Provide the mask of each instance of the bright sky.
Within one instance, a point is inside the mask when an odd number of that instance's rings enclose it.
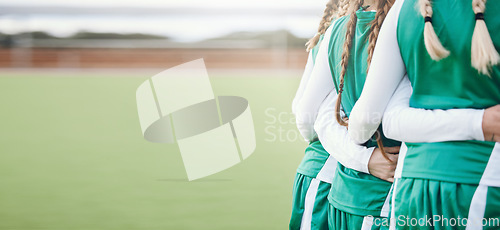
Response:
[[[35,6],[80,7],[112,8],[117,7],[146,8],[180,8],[227,9],[229,13],[231,9],[254,9],[254,13],[260,9],[281,11],[279,10],[293,9],[297,11],[303,10],[307,12],[317,12],[317,14],[286,15],[253,15],[249,14],[241,15],[221,15],[215,14],[201,15],[192,13],[188,14],[138,16],[114,15],[110,16],[102,15],[70,15],[58,14],[28,15],[0,14],[0,32],[13,33],[32,30],[41,30],[60,36],[66,36],[82,30],[97,32],[140,33],[148,33],[168,36],[180,41],[194,41],[223,35],[238,31],[268,31],[286,29],[299,36],[309,37],[314,34],[325,4],[327,0],[88,0],[82,1],[60,0],[19,0],[15,1],[5,0],[0,0],[0,7],[5,6],[31,7]]]
[[[102,7],[124,6],[137,7],[191,7],[193,6],[211,8],[233,8],[237,7],[248,8],[262,8],[315,8],[322,9],[327,1],[325,0],[87,0],[83,1],[59,0],[19,0],[15,1],[5,0],[1,0],[0,5],[23,6],[79,6]]]

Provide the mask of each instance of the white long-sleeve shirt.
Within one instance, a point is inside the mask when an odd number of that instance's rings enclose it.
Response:
[[[466,109],[434,110],[415,109],[409,107],[409,101],[411,94],[411,87],[406,76],[406,69],[401,56],[397,36],[397,29],[399,14],[404,0],[397,0],[389,12],[380,30],[369,71],[362,93],[351,112],[349,120],[349,136],[358,144],[364,143],[371,138],[382,121],[385,135],[389,138],[405,142],[433,142],[463,140],[484,140],[482,129],[482,119],[484,110]]]

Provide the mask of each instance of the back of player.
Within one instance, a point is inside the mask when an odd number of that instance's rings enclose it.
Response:
[[[313,124],[307,125],[309,127],[301,127],[300,122],[297,122],[299,130],[306,140],[310,142],[308,147],[306,148],[304,157],[297,170],[296,176],[294,181],[293,190],[292,212],[289,227],[289,229],[328,229],[328,217],[327,213],[328,207],[328,202],[327,197],[331,187],[332,176],[336,166],[336,162],[324,148],[313,133],[307,133],[304,129],[309,130],[313,129]],[[317,34],[306,44],[308,48],[309,54],[308,63],[292,106],[292,110],[297,114],[296,108],[307,85],[309,76],[311,74],[319,47],[321,44],[325,33],[337,11],[337,7],[336,0],[332,0],[327,3]]]
[[[378,114],[383,113],[397,86],[406,73],[413,86],[413,93],[409,102],[413,108],[432,109],[444,111],[471,108],[479,109],[496,107],[500,102],[500,56],[497,51],[500,47],[500,18],[496,16],[500,11],[500,1],[472,0],[397,0],[388,15],[381,30],[366,83],[361,96],[351,114],[349,134],[358,144],[368,140],[382,120]],[[483,124],[484,137],[474,138],[475,141],[463,141],[471,138],[459,138],[454,141],[445,141],[439,136],[421,143],[406,142],[407,150],[402,150],[395,176],[393,191],[391,221],[396,229],[500,229],[500,223],[500,156],[499,129],[487,131],[488,125]],[[477,133],[476,129],[468,131]],[[423,125],[420,129],[427,130]],[[483,121],[487,116],[485,111]]]
[[[401,0],[397,30],[397,39],[404,64],[409,78],[414,88],[410,103],[411,107],[431,109],[472,108],[486,108],[500,103],[500,69],[498,65],[500,58],[496,50],[500,49],[500,6],[500,1],[472,0],[437,0],[433,1],[427,0]],[[464,224],[468,224],[470,229],[482,229],[482,224],[494,229],[500,228],[500,175],[498,169],[500,162],[500,143],[485,141],[459,141],[453,142],[419,143],[407,143],[408,149],[402,165],[402,178],[397,180],[395,199],[395,218],[400,216],[415,218],[427,215],[441,219],[433,224],[441,229],[466,229]],[[397,221],[399,228],[409,228],[408,223]],[[421,228],[434,228],[429,225]],[[491,219],[497,222],[487,222]]]
[[[385,16],[394,2],[385,0],[375,1],[376,12],[367,10],[368,6],[363,7],[363,1],[351,1],[352,7],[350,15],[339,19],[332,31],[329,54],[331,70],[336,89],[339,94],[337,105],[337,119],[340,124],[347,126],[347,122],[340,117],[340,107],[342,107],[348,117],[363,88],[370,59],[378,33]],[[329,214],[329,229],[377,229],[384,225],[388,226],[389,222],[386,218],[389,210],[389,193],[392,183],[380,179],[372,175],[351,169],[338,164],[332,184],[331,190],[328,198],[330,203]],[[385,146],[399,146],[401,142],[385,139],[382,133],[382,141]],[[377,146],[377,141],[372,140],[367,143],[367,147]]]

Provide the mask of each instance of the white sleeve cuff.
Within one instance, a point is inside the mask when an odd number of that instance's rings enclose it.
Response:
[[[471,122],[472,123],[472,127],[471,133],[473,134],[472,138],[475,140],[482,141],[484,141],[484,135],[482,127],[483,118],[485,110],[477,110],[479,111],[475,111]]]
[[[363,151],[359,153],[360,166],[359,171],[362,172],[369,174],[368,164],[375,147],[370,147],[372,148],[367,148],[363,150]]]

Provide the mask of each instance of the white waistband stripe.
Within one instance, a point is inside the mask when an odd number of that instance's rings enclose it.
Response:
[[[337,166],[337,162],[333,157],[329,156],[319,173],[317,174],[316,178],[321,181],[328,183],[332,183],[335,171]]]

